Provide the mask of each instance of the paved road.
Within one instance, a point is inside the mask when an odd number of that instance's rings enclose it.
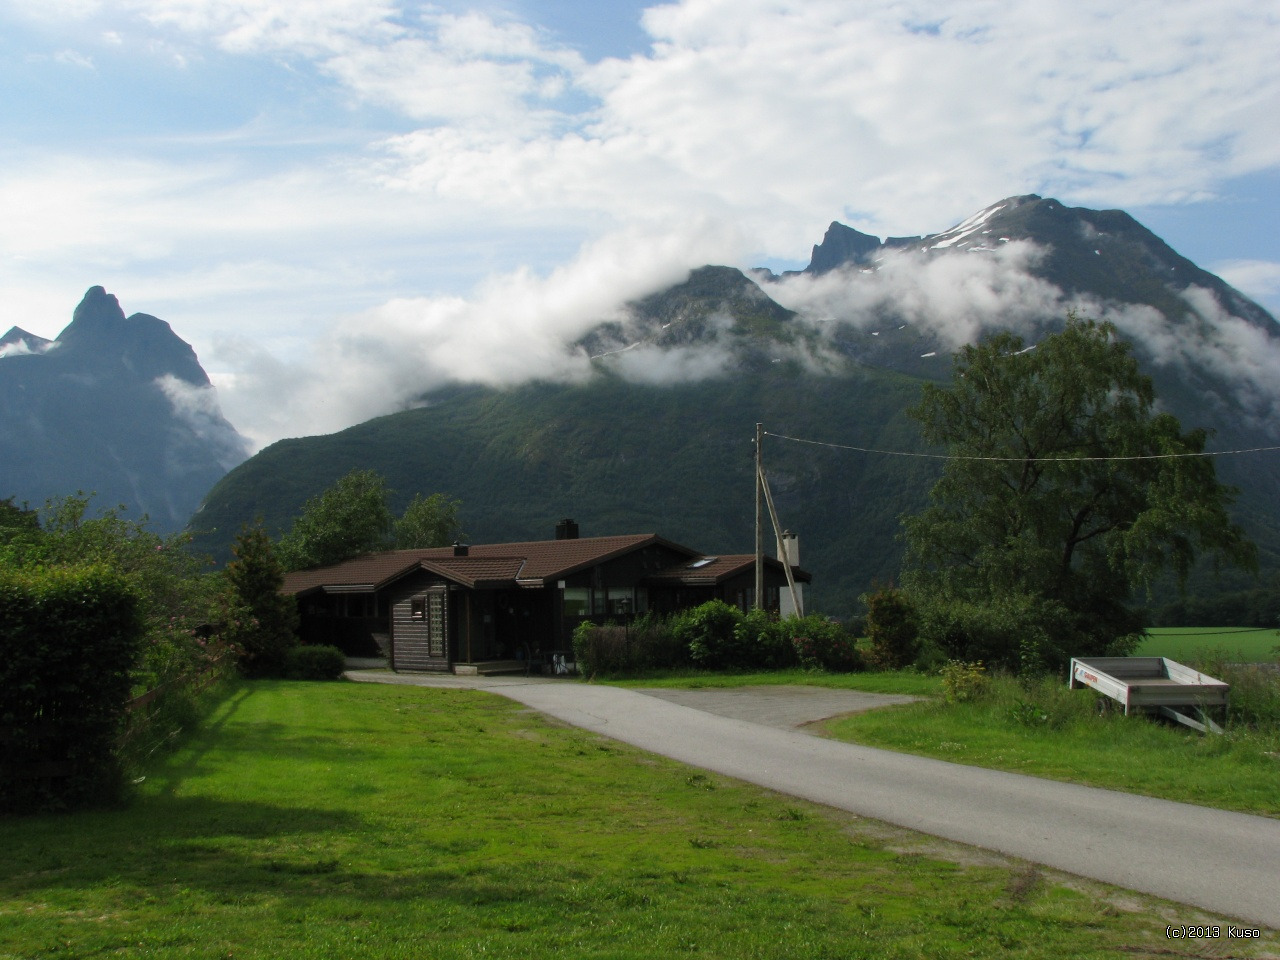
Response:
[[[722,716],[639,691],[537,678],[464,678],[351,671],[351,680],[482,689],[506,696],[564,722],[703,768],[784,793],[944,838],[981,847],[1272,928],[1280,928],[1280,821],[949,763],[823,739],[788,728],[787,721],[771,726],[734,716]]]

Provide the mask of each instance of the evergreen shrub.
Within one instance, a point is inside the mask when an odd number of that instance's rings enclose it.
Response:
[[[867,608],[866,629],[870,648],[868,658],[873,666],[882,670],[900,669],[913,663],[920,651],[916,613],[905,594],[891,586],[878,589],[862,598]]]

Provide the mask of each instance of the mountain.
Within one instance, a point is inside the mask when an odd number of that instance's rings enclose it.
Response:
[[[594,376],[582,383],[535,382],[505,390],[458,385],[422,396],[422,405],[327,436],[280,441],[220,480],[192,521],[203,546],[223,558],[238,526],[260,514],[272,530],[283,531],[307,499],[353,468],[374,468],[386,475],[398,510],[415,494],[442,491],[463,500],[462,525],[474,542],[547,537],[560,517],[574,516],[588,535],[647,531],[736,553],[752,549],[754,506],[751,456],[755,422],[766,425],[765,461],[782,523],[801,535],[803,565],[813,573],[812,604],[827,613],[847,616],[873,580],[892,580],[899,566],[898,518],[921,507],[938,472],[905,412],[926,382],[950,378],[952,349],[994,329],[1014,328],[1031,346],[1074,310],[1116,322],[1157,384],[1162,402],[1189,426],[1214,428],[1213,450],[1274,445],[1280,386],[1280,327],[1261,307],[1176,253],[1126,213],[1066,208],[1057,201],[1028,196],[1003,200],[939,235],[880,240],[837,223],[829,228],[806,269],[782,276],[715,265],[693,270],[686,281],[630,304],[623,319],[600,324],[567,347],[593,357]],[[1261,546],[1264,569],[1280,569],[1280,480],[1268,459],[1240,455],[1216,460],[1221,477],[1241,488],[1238,516]]]
[[[134,517],[147,513],[156,531],[180,531],[213,484],[248,455],[248,444],[221,415],[213,388],[191,347],[158,318],[138,312],[126,318],[116,298],[95,285],[75,309],[71,323],[51,342],[14,328],[5,336],[0,352],[0,496],[39,506],[47,499],[82,492],[95,493],[100,506],[124,505]]]
[[[51,346],[52,342],[44,338],[14,326],[0,340],[0,356],[39,353],[43,353]]]

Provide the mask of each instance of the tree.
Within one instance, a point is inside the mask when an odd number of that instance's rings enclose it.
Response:
[[[307,501],[300,516],[296,518],[291,528],[278,543],[279,558],[287,570],[296,570],[329,565],[388,547],[392,516],[387,505],[387,492],[384,478],[374,470],[354,470],[338,480],[333,486]]]
[[[282,595],[284,572],[270,539],[259,522],[242,529],[232,548],[233,558],[223,571],[236,601],[247,621],[237,636],[242,652],[242,667],[250,676],[280,676],[284,673],[286,654],[297,642],[298,614],[294,597]]]
[[[1175,416],[1154,412],[1154,389],[1111,324],[1069,316],[1065,329],[1026,350],[1021,339],[1005,332],[957,353],[951,386],[925,385],[921,403],[910,411],[928,441],[946,446],[950,456],[925,511],[904,521],[907,552],[903,582],[920,612],[922,635],[953,657],[1024,669],[1056,668],[1072,656],[1128,652],[1145,623],[1130,603],[1134,591],[1150,584],[1162,570],[1171,569],[1182,582],[1199,553],[1247,567],[1255,565],[1256,550],[1227,514],[1235,492],[1217,482],[1212,460],[1201,455],[1207,435],[1200,429],[1184,433]]]
[[[394,546],[403,549],[446,546],[462,539],[463,535],[458,518],[461,501],[451,500],[440,492],[424,498],[421,494],[415,496],[402,515],[394,524]]]

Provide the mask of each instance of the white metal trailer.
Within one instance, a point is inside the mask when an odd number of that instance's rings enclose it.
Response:
[[[1230,685],[1177,662],[1161,657],[1091,657],[1071,659],[1069,687],[1088,686],[1123,705],[1126,716],[1135,709],[1158,713],[1204,732],[1208,730],[1221,733],[1223,729],[1208,716],[1209,709],[1227,706]]]

